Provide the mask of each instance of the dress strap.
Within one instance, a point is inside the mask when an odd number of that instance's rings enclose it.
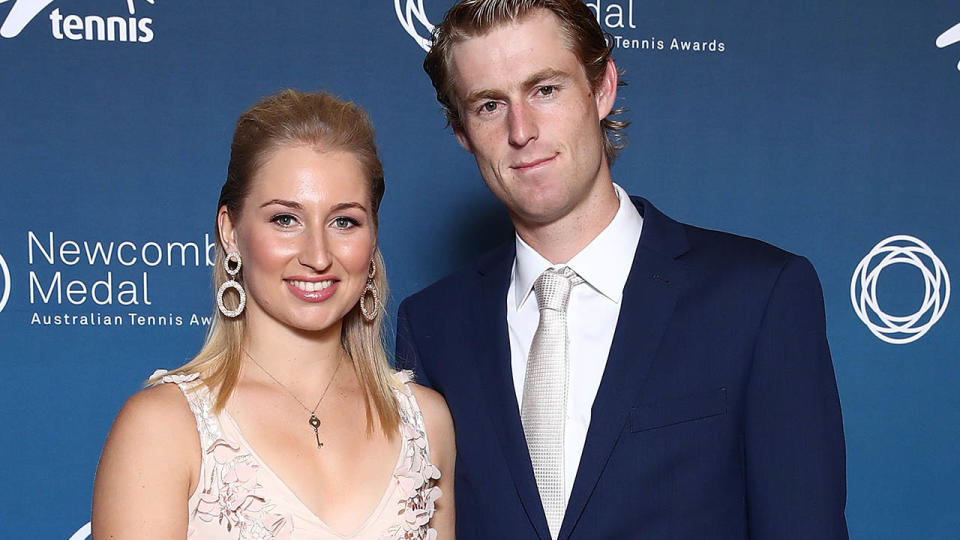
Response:
[[[428,440],[422,412],[410,386],[410,372],[400,372],[394,375],[399,384],[395,390],[401,422],[400,429],[403,441],[402,462],[395,474],[399,486],[398,514],[402,516],[401,524],[391,529],[392,538],[428,538],[436,534],[428,524],[435,511],[435,501],[442,495],[442,491],[435,484],[441,473],[431,460]]]
[[[395,392],[402,426],[404,439],[422,439],[426,456],[429,456],[429,444],[422,412],[410,385],[412,381],[412,371],[401,371],[396,373],[395,377],[399,387]]]
[[[165,384],[173,383],[177,385],[183,393],[196,420],[197,429],[200,436],[202,448],[208,448],[213,442],[221,437],[221,430],[219,421],[213,411],[211,395],[208,388],[199,377],[199,373],[183,374],[167,374],[167,370],[157,369],[150,378]]]

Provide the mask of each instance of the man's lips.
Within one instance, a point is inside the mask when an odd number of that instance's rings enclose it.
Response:
[[[511,165],[511,169],[521,171],[525,171],[533,169],[537,167],[548,163],[552,161],[558,154],[555,154],[544,158],[542,158],[529,161],[521,162]]]

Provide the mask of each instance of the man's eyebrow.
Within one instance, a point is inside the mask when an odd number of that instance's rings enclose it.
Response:
[[[524,89],[529,89],[534,87],[547,80],[554,79],[565,79],[569,78],[568,72],[552,68],[546,68],[533,74],[524,81],[523,86]]]
[[[505,97],[504,93],[491,89],[482,89],[480,90],[476,90],[469,93],[464,100],[464,103],[473,103],[485,100],[496,100]]]
[[[275,204],[288,207],[293,209],[302,210],[302,205],[294,201],[283,200],[279,199],[273,199],[266,202],[261,205],[260,208]]]
[[[526,91],[550,79],[568,79],[569,76],[567,72],[553,68],[546,68],[529,76],[522,84],[523,91]],[[488,89],[480,89],[468,93],[463,102],[468,104],[490,99],[491,100],[501,99],[505,97],[504,93],[498,90]]]

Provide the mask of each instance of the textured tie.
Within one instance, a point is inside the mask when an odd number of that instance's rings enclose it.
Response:
[[[568,385],[569,362],[568,353],[568,335],[566,311],[571,289],[584,281],[568,266],[556,269],[547,269],[535,280],[534,287],[540,313],[539,323],[533,338],[526,367],[521,408],[521,419],[541,500],[552,537],[557,538],[565,509],[564,484],[564,430]]]

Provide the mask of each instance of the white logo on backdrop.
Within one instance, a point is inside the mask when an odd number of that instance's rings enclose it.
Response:
[[[105,22],[103,17],[93,16],[61,15],[59,7],[50,14],[51,32],[56,39],[86,40],[109,41],[148,42],[153,39],[153,31],[149,29],[152,19],[133,19],[127,20],[120,17],[108,17]],[[0,36],[7,38],[17,37],[28,24],[54,0],[14,0],[14,4],[0,28]],[[129,16],[136,16],[135,0],[126,0]],[[64,31],[64,19],[67,19],[68,28]],[[155,4],[155,0],[144,0],[152,5]],[[6,3],[11,0],[0,0],[0,4]],[[83,32],[78,31],[82,28]]]
[[[959,23],[942,33],[936,40],[936,46],[939,48],[943,48],[958,42],[960,42],[960,23]],[[957,69],[960,70],[960,62],[958,62]]]
[[[638,21],[642,14],[635,6],[633,0],[585,1],[586,6],[593,12],[597,21],[608,35],[612,45],[617,49],[631,49],[640,52],[660,52],[690,55],[725,53],[727,46],[725,41],[715,36],[667,35],[658,36],[654,29],[642,28],[644,21]],[[431,35],[435,26],[429,21],[424,8],[424,0],[394,0],[395,12],[401,25],[423,50],[429,51],[431,46]]]
[[[127,0],[128,10],[128,11],[131,15],[135,15],[136,13],[135,5],[134,4],[134,0]],[[155,3],[155,0],[145,0],[152,5],[156,4]]]
[[[877,338],[892,344],[906,344],[919,339],[941,318],[948,305],[950,293],[950,282],[945,266],[927,244],[914,237],[906,235],[896,235],[882,240],[866,255],[856,268],[851,283],[850,291],[853,307],[858,316]],[[876,291],[878,278],[883,269],[895,264],[908,264],[920,270],[925,281],[923,302],[918,310],[911,315],[897,316],[885,313],[878,304]]]
[[[16,0],[7,17],[0,28],[0,36],[7,38],[17,37],[30,21],[31,21],[48,5],[54,0]],[[10,0],[0,0],[0,5],[7,2]]]
[[[91,532],[91,523],[88,523],[76,531],[68,540],[86,540],[90,538]]]
[[[396,14],[401,25],[406,31],[425,51],[429,51],[431,46],[431,40],[430,35],[434,28],[426,16],[423,4],[423,0],[394,0]],[[426,37],[421,34],[417,22],[426,30]]]
[[[2,312],[8,300],[11,286],[11,282],[9,270],[3,257],[0,254],[0,274],[2,274],[2,293],[0,293],[0,312]]]

